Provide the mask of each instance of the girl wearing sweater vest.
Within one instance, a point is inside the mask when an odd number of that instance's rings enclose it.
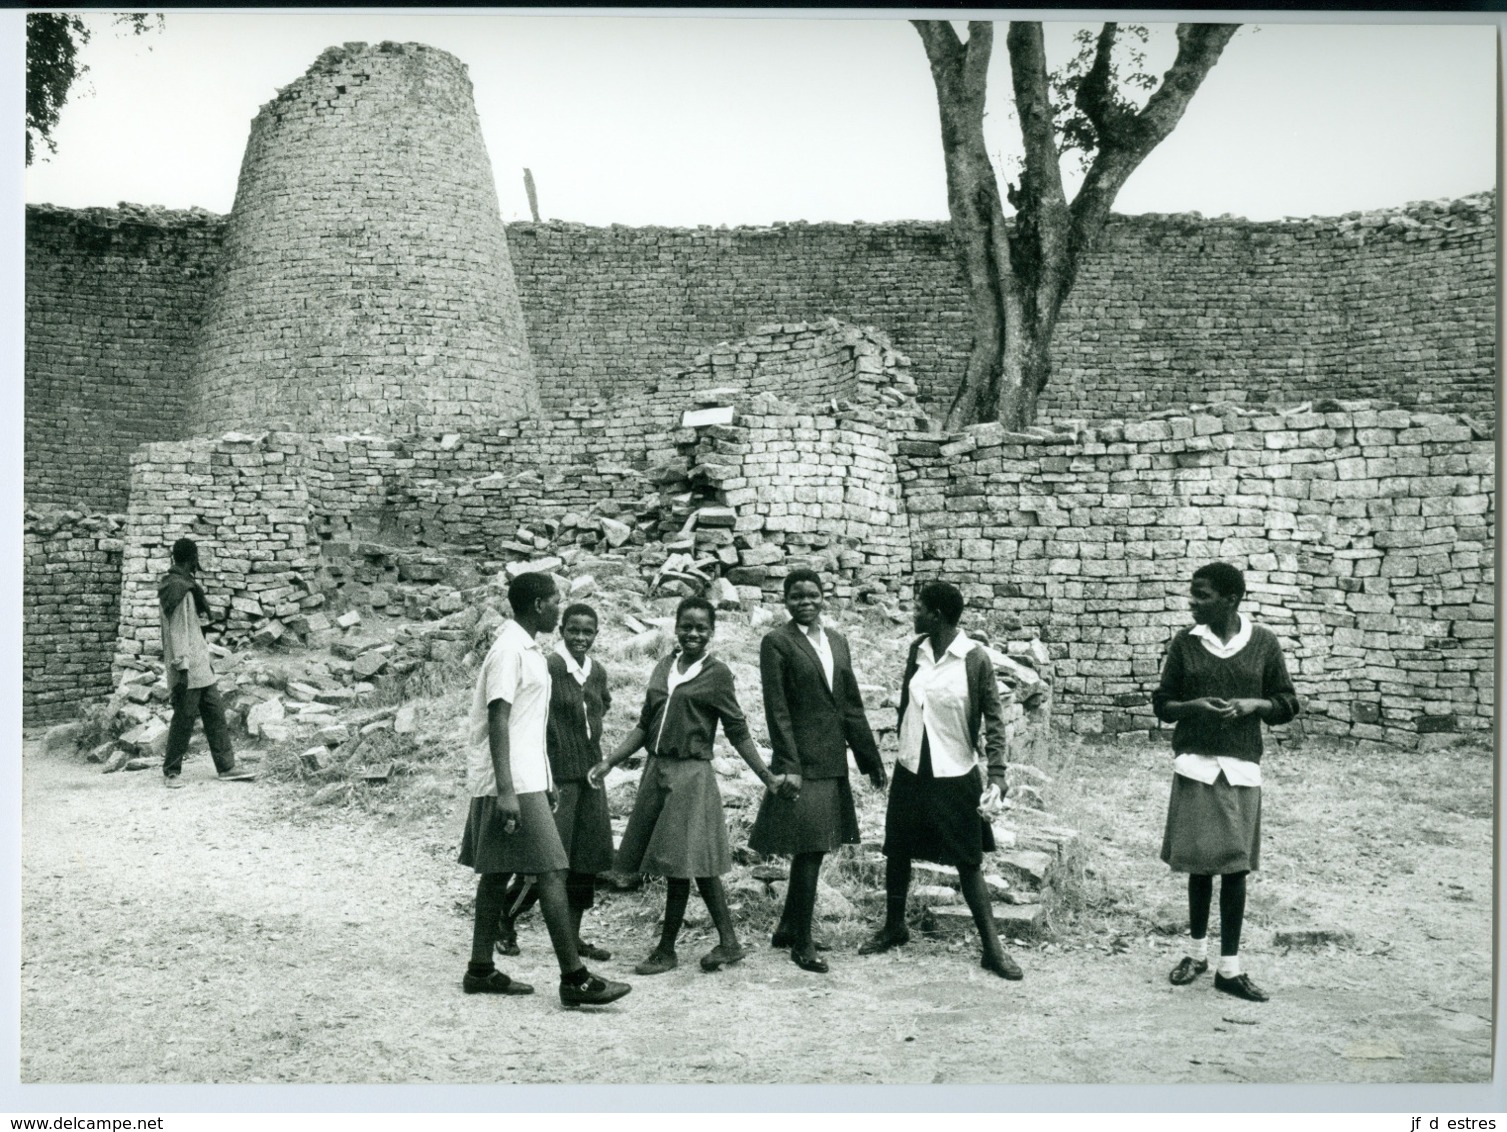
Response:
[[[611,755],[591,770],[589,782],[599,788],[610,770],[642,747],[649,753],[632,811],[617,854],[615,871],[667,877],[667,899],[661,939],[635,971],[645,975],[661,974],[677,966],[675,946],[694,879],[719,935],[719,943],[699,963],[708,972],[742,960],[746,954],[736,934],[721,878],[732,866],[723,807],[712,762],[714,735],[719,722],[730,742],[768,790],[778,791],[784,782],[763,764],[737,700],[731,670],[707,651],[715,629],[715,608],[703,598],[689,597],[678,605],[675,622],[678,650],[660,661],[652,672],[638,724]]]
[[[1220,875],[1221,947],[1214,981],[1216,989],[1250,1001],[1266,1001],[1268,996],[1241,971],[1238,954],[1246,897],[1246,875],[1259,867],[1261,792],[1262,722],[1281,725],[1296,717],[1300,707],[1276,636],[1238,611],[1246,587],[1242,571],[1226,563],[1212,563],[1193,572],[1189,602],[1195,626],[1178,632],[1169,645],[1159,686],[1153,696],[1153,710],[1161,721],[1173,723],[1174,775],[1161,855],[1174,871],[1188,873],[1191,947],[1168,977],[1174,985],[1186,985],[1208,970],[1207,931],[1215,873]]]

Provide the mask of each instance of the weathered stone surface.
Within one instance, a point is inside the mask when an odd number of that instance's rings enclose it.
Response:
[[[246,726],[248,733],[254,736],[261,736],[266,724],[284,721],[286,714],[286,710],[281,700],[275,696],[251,707],[246,714]]]

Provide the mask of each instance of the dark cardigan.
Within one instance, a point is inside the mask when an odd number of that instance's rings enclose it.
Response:
[[[1301,709],[1276,636],[1265,628],[1252,624],[1250,641],[1235,655],[1224,659],[1211,654],[1189,627],[1179,631],[1169,644],[1160,683],[1153,696],[1152,705],[1157,718],[1168,723],[1167,704],[1206,697],[1269,699],[1277,708],[1272,724],[1288,723]],[[1260,716],[1254,714],[1230,721],[1201,717],[1176,720],[1172,742],[1174,752],[1233,757],[1260,763],[1263,747]]]
[[[552,652],[547,657],[551,680],[551,696],[546,731],[547,751],[554,779],[558,782],[584,781],[590,769],[602,760],[601,739],[604,715],[612,703],[605,667],[593,658],[591,671],[583,686],[572,676],[563,658]],[[590,734],[586,731],[588,718],[590,722]]]
[[[833,658],[833,687],[829,690],[817,651],[800,627],[793,621],[764,635],[759,652],[766,723],[773,752],[771,771],[777,774],[798,774],[810,780],[840,778],[848,776],[847,749],[851,748],[861,772],[873,775],[883,766],[864,708],[845,638],[831,629],[824,629]]]
[[[1007,753],[1005,727],[993,663],[980,643],[975,642],[976,647],[970,650],[965,658],[965,669],[969,692],[967,718],[971,748],[976,750],[982,724],[984,733],[986,759],[990,775],[1003,776],[1007,769]],[[918,668],[919,646],[927,638],[923,635],[915,639],[910,647],[902,680],[897,720],[903,722],[909,699],[909,685]]]
[[[713,756],[713,740],[719,719],[729,741],[735,745],[750,739],[751,733],[736,698],[732,673],[721,661],[708,655],[703,661],[701,670],[694,678],[679,685],[673,698],[668,693],[668,673],[678,654],[672,654],[658,663],[652,673],[638,724],[645,737],[645,748],[653,757],[710,760]],[[659,735],[661,716],[665,716],[662,739]]]

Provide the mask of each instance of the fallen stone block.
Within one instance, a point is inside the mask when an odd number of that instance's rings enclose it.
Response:
[[[411,734],[417,731],[416,707],[410,705],[406,705],[399,708],[393,722],[393,730],[399,734]]]
[[[1025,906],[1006,905],[993,907],[993,915],[998,931],[1017,938],[1031,938],[1045,926],[1045,909],[1039,904]],[[965,906],[948,906],[927,910],[922,919],[922,929],[946,937],[973,937],[976,931],[970,910]]]
[[[335,618],[335,624],[342,628],[349,628],[361,624],[362,620],[361,616],[357,610],[350,610]]]
[[[913,890],[914,897],[922,904],[926,906],[939,905],[946,906],[955,904],[960,902],[962,898],[958,890],[944,885],[927,884],[918,886]]]
[[[294,727],[291,721],[283,720],[275,720],[264,723],[261,728],[260,737],[265,741],[275,743],[287,742],[294,736]]]
[[[329,764],[330,759],[329,750],[324,744],[307,749],[299,755],[301,764],[307,769],[316,772],[325,769]]]
[[[388,659],[384,653],[374,650],[362,654],[354,660],[352,671],[354,676],[359,680],[366,680],[380,673],[387,667]]]
[[[71,752],[78,747],[79,742],[88,730],[88,725],[81,721],[70,721],[53,726],[46,732],[43,742],[43,751],[49,753]]]
[[[93,748],[86,757],[86,761],[92,764],[100,764],[106,762],[114,748],[114,741],[107,741]]]
[[[154,717],[120,735],[120,742],[129,752],[145,754],[159,741],[165,750],[166,737],[168,730],[168,724]]]
[[[1273,942],[1276,947],[1299,948],[1319,947],[1328,945],[1343,946],[1354,945],[1356,938],[1352,931],[1339,928],[1320,927],[1310,928],[1280,929],[1274,932]]]
[[[1003,875],[1015,884],[1039,888],[1047,882],[1054,859],[1047,853],[1036,850],[1018,849],[999,854],[996,859]]]
[[[284,720],[286,716],[286,710],[281,700],[275,696],[251,707],[246,716],[247,732],[253,736],[262,736],[265,725]]]
[[[392,773],[393,763],[389,761],[358,770],[355,776],[358,780],[368,783],[384,783],[388,781]]]
[[[116,748],[104,764],[102,768],[102,773],[111,773],[121,770],[131,758],[130,753],[123,748]]]
[[[318,806],[328,805],[344,799],[348,795],[351,788],[349,783],[338,782],[328,784],[315,793],[311,800],[311,804]]]

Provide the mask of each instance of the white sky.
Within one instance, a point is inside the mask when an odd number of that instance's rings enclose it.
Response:
[[[75,206],[141,203],[229,212],[249,125],[259,107],[305,71],[324,47],[349,41],[420,41],[451,52],[468,65],[505,219],[527,218],[521,169],[532,168],[544,216],[596,224],[762,224],[778,220],[945,219],[946,203],[934,91],[919,37],[891,13],[843,19],[546,16],[388,12],[168,12],[164,30],[137,37],[116,30],[102,13],[84,57],[91,70],[64,110],[55,137],[59,150],[26,173],[25,200]],[[1494,185],[1496,165],[1496,27],[1492,25],[1286,25],[1270,22],[1238,33],[1192,102],[1181,124],[1129,180],[1116,211],[1230,213],[1256,218],[1337,213],[1481,191]],[[1002,157],[1016,149],[1002,26],[996,36],[991,135]],[[1175,51],[1170,24],[1154,28],[1152,71],[1161,74]],[[1048,54],[1066,59],[1074,24],[1049,26]]]

